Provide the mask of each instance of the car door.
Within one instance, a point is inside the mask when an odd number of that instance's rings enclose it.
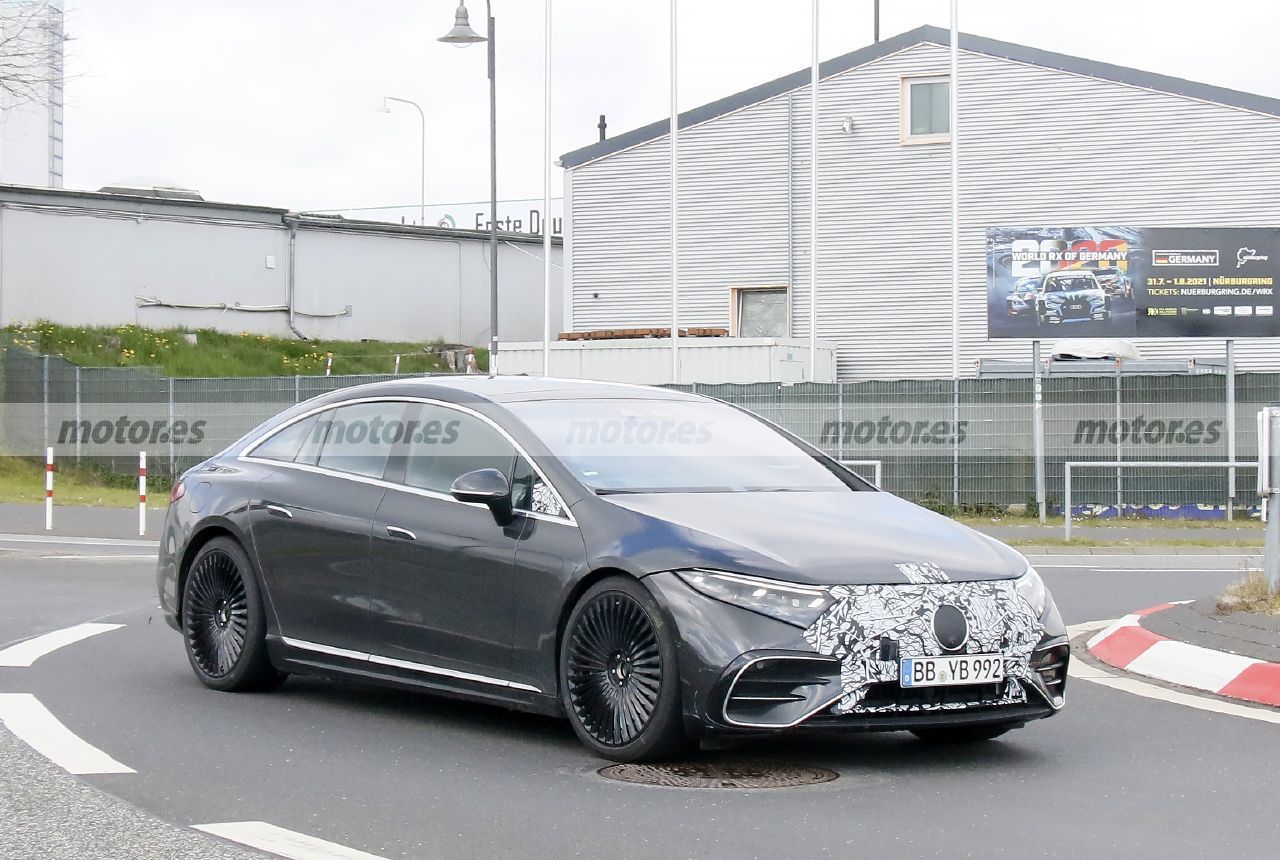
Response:
[[[524,455],[518,454],[513,479],[513,506],[516,516],[525,522],[516,549],[513,604],[514,616],[511,681],[546,692],[555,692],[558,660],[556,637],[547,634],[556,629],[566,591],[586,573],[587,563],[586,549],[579,527],[561,497]]]
[[[370,530],[385,489],[381,482],[393,443],[385,428],[400,420],[406,404],[393,401],[375,401],[336,407],[299,422],[251,451],[247,456],[272,463],[272,473],[257,485],[248,518],[262,574],[281,635],[303,646],[335,648],[363,653],[367,650],[370,628],[369,605],[371,590]]]
[[[511,668],[512,584],[515,548],[522,526],[520,519],[501,525],[487,506],[457,502],[448,492],[456,477],[478,468],[497,468],[510,478],[515,454],[514,445],[492,423],[474,412],[443,404],[425,404],[409,424],[413,431],[393,478],[398,488],[388,490],[377,511],[372,535],[373,645],[374,660],[443,679],[461,674],[468,683],[504,683]]]

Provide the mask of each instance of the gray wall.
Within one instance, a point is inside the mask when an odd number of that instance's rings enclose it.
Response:
[[[65,324],[179,326],[291,336],[285,313],[140,307],[135,296],[155,297],[166,303],[259,306],[280,306],[286,303],[289,253],[283,210],[158,201],[117,195],[93,195],[0,188],[0,323],[46,319]],[[475,234],[362,223],[344,224],[304,218],[296,233],[296,326],[310,338],[436,341],[481,345],[487,343],[489,326],[488,240]],[[499,252],[500,296],[499,330],[504,342],[542,339],[543,298],[542,245],[525,237],[504,237]],[[562,320],[560,247],[553,246],[553,335]],[[350,305],[350,315],[328,317]]]
[[[985,227],[1018,225],[1269,226],[1280,222],[1280,118],[962,50],[960,64],[962,374],[972,375],[977,357],[1029,358],[1029,342],[986,340]],[[901,145],[899,138],[900,76],[948,72],[947,48],[925,42],[824,80],[821,86],[818,315],[818,338],[838,342],[840,379],[949,377],[951,372],[949,145]],[[680,131],[681,325],[727,326],[731,286],[792,285],[792,336],[809,335],[809,93],[805,87]],[[572,328],[669,325],[669,138],[664,136],[573,168],[565,173]],[[1145,358],[1222,357],[1221,341],[1140,340]],[[1241,370],[1280,370],[1280,343],[1267,339],[1239,341],[1237,353]],[[854,135],[841,133],[846,116],[856,122]]]

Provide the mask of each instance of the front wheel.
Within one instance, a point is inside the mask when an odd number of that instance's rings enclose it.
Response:
[[[561,650],[560,679],[562,702],[576,734],[585,745],[600,756],[619,762],[653,760],[677,754],[686,744],[680,705],[679,677],[672,632],[646,588],[633,578],[613,577],[595,584],[582,596],[567,621]]]
[[[273,667],[268,657],[265,636],[266,629],[264,608],[249,558],[239,544],[231,538],[219,537],[210,541],[201,548],[192,562],[183,587],[181,625],[188,659],[198,679],[208,687],[222,691],[266,690],[278,685],[286,676]]]
[[[916,729],[910,732],[923,741],[940,744],[961,744],[976,743],[994,739],[1008,732],[1017,726],[1005,724],[989,724],[987,725],[952,726],[924,729]]]

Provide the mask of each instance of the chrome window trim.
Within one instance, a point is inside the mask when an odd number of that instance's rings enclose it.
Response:
[[[380,396],[353,399],[324,405],[308,410],[269,430],[247,443],[237,456],[237,460],[285,467],[354,481],[472,507],[485,508],[483,504],[462,502],[445,493],[314,465],[252,456],[253,451],[275,435],[295,424],[321,412],[364,403],[418,403],[452,409],[479,419],[493,428],[511,444],[518,455],[524,458],[541,481],[549,487],[564,514],[562,517],[517,508],[513,510],[524,517],[578,527],[576,520],[559,491],[517,441],[500,425],[489,417],[467,407],[431,398],[407,396]]]
[[[541,694],[541,689],[533,686],[498,678],[439,667],[335,647],[313,642],[281,636],[280,641],[289,647],[358,661],[456,679]]]

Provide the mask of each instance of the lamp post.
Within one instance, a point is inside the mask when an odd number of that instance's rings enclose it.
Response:
[[[495,20],[492,14],[490,0],[486,0],[487,38],[477,33],[471,28],[465,3],[461,0],[455,14],[455,26],[437,41],[464,47],[480,42],[487,42],[487,66],[489,85],[490,123],[490,328],[489,372],[492,377],[497,374],[498,344],[498,255],[496,119]]]
[[[421,153],[420,176],[420,226],[426,226],[425,211],[425,183],[426,161],[425,130],[425,114],[420,105],[412,100],[389,96],[384,96],[383,103],[377,110],[383,113],[390,113],[391,109],[388,102],[397,102],[410,105],[419,112],[421,123]]]

